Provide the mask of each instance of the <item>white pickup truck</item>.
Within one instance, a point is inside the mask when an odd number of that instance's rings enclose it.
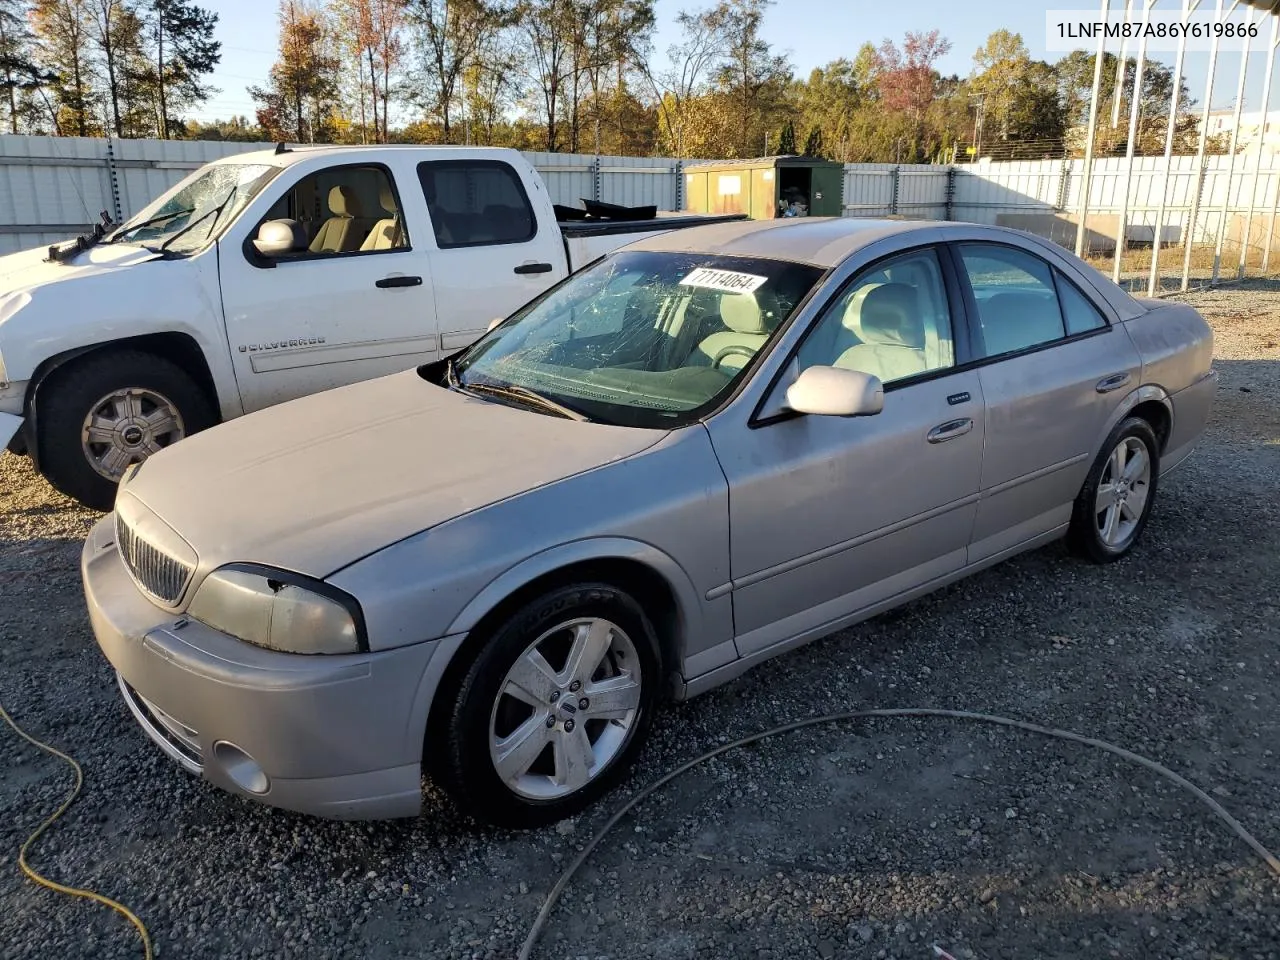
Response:
[[[91,507],[110,508],[117,480],[129,465],[199,429],[276,403],[438,359],[470,344],[497,318],[505,317],[575,270],[633,239],[723,218],[655,214],[647,219],[562,219],[536,169],[514,150],[437,147],[281,147],[273,151],[249,152],[216,161],[197,170],[124,224],[69,243],[0,257],[0,447],[27,454],[58,489]]]

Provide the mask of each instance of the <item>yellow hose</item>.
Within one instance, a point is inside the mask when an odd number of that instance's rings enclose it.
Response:
[[[68,755],[28,734],[12,718],[0,703],[0,717],[22,738],[37,748],[69,764],[75,773],[75,783],[70,793],[53,814],[43,821],[21,846],[18,860],[22,872],[35,883],[50,890],[70,896],[86,899],[105,905],[123,916],[133,924],[142,940],[146,960],[153,960],[153,950],[148,930],[138,916],[121,903],[94,891],[63,885],[40,874],[29,865],[26,858],[31,845],[44,834],[46,830],[66,812],[79,796],[83,783],[83,773],[79,763]]]

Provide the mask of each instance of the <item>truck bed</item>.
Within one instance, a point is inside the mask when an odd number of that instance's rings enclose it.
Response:
[[[729,221],[748,219],[744,214],[709,215],[678,213],[660,213],[653,218],[628,220],[599,219],[577,220],[558,220],[557,224],[562,233],[570,272],[574,272],[616,249],[643,238],[671,230]]]
[[[566,238],[589,237],[633,233],[656,233],[668,230],[724,222],[748,219],[745,214],[695,214],[679,212],[660,212],[654,218],[634,220],[591,219],[585,220],[558,220],[558,225]]]

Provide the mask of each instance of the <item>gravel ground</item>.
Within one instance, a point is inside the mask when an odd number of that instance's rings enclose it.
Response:
[[[88,629],[75,564],[92,515],[53,493],[18,457],[0,456],[0,699],[30,731],[72,751],[86,767],[84,797],[33,853],[34,864],[57,879],[98,889],[131,905],[151,928],[160,958],[511,958],[558,872],[622,800],[661,773],[721,742],[800,717],[853,708],[928,706],[992,712],[1076,730],[1146,753],[1211,791],[1267,845],[1280,849],[1280,679],[1275,572],[1280,566],[1280,284],[1257,282],[1189,297],[1214,322],[1222,384],[1210,432],[1196,458],[1168,479],[1143,543],[1131,558],[1105,569],[1082,564],[1055,546],[1017,559],[897,611],[778,659],[714,693],[662,712],[634,777],[578,821],[523,835],[475,827],[433,794],[418,821],[370,824],[324,822],[263,808],[221,793],[180,772],[134,728]],[[1148,773],[1086,748],[954,720],[916,720],[814,728],[719,757],[649,799],[597,850],[555,914],[537,956],[567,958],[928,958],[935,943],[959,958],[1145,957],[1236,960],[1280,956],[1280,886],[1243,844],[1186,794]],[[57,896],[23,881],[9,852],[0,875],[0,956],[110,959],[142,955],[130,925],[103,908]],[[69,772],[0,728],[0,849],[12,852],[69,788]]]

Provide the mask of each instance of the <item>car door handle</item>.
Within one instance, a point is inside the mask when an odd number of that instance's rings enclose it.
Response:
[[[1130,375],[1127,371],[1105,377],[1097,383],[1095,388],[1098,393],[1106,393],[1123,387],[1129,383],[1130,379]]]
[[[553,269],[552,263],[540,262],[529,262],[520,264],[514,268],[514,273],[522,275],[531,274],[539,274],[551,272]]]
[[[946,422],[934,427],[927,435],[928,442],[937,444],[961,436],[970,432],[974,426],[971,418],[963,418]]]
[[[420,276],[407,276],[401,275],[382,278],[375,282],[375,286],[379,288],[393,288],[419,286],[424,282]]]

